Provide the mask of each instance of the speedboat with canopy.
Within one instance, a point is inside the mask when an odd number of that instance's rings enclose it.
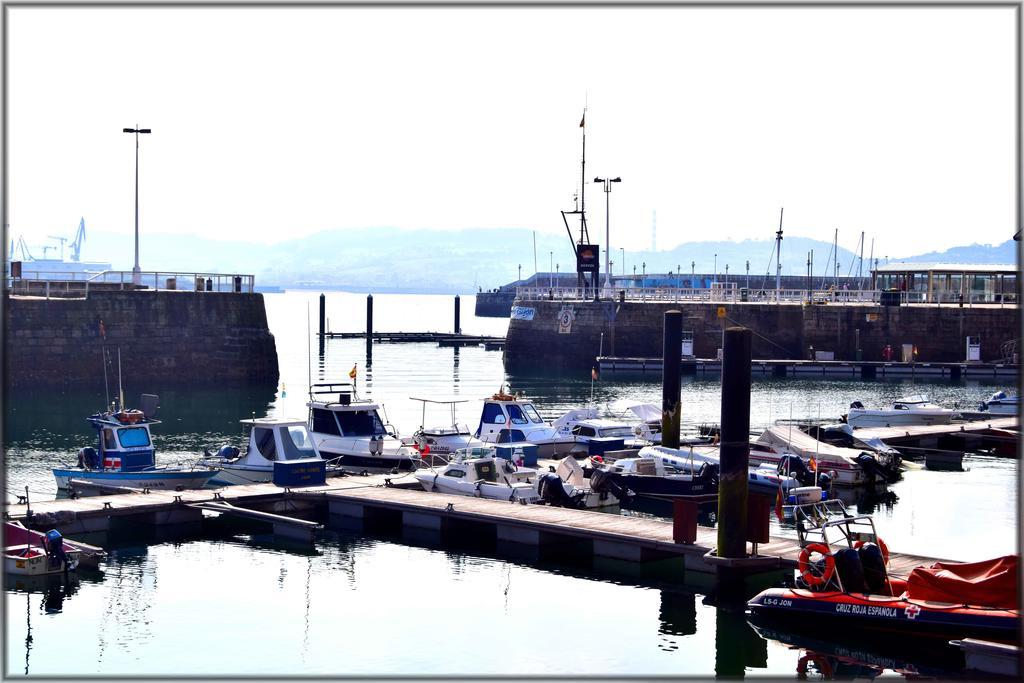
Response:
[[[870,515],[849,515],[838,500],[795,506],[794,512],[801,552],[794,587],[765,589],[747,603],[752,618],[778,620],[814,628],[861,629],[945,638],[980,638],[1010,643],[1017,638],[1021,626],[1017,582],[1019,556],[1011,555],[978,562],[938,562],[914,568],[904,577],[888,572],[889,550],[877,533]]]
[[[588,452],[586,445],[579,442],[571,432],[573,424],[579,419],[596,416],[596,410],[572,410],[554,423],[548,423],[540,415],[532,403],[520,393],[512,394],[502,390],[484,400],[480,421],[474,436],[486,443],[526,443],[536,445],[539,458],[557,458],[571,454]]]
[[[215,485],[239,485],[272,482],[274,477],[274,465],[278,462],[291,462],[321,458],[303,420],[269,417],[240,420],[248,431],[248,444],[244,453],[234,446],[223,445],[215,455],[205,452],[206,456],[200,463],[220,470],[210,482]],[[327,476],[341,473],[341,467],[327,465]]]
[[[483,442],[473,436],[467,425],[458,423],[455,406],[460,403],[466,403],[469,399],[455,398],[429,398],[409,397],[422,403],[421,425],[411,437],[402,441],[408,445],[418,450],[425,461],[433,462],[432,458],[438,456],[446,458],[460,449],[483,446]],[[440,426],[428,426],[426,416],[427,404],[447,406],[450,412],[451,424]]]

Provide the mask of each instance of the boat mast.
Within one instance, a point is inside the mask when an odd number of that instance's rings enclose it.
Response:
[[[585,178],[585,124],[586,106],[585,106],[580,125],[582,129],[582,147],[581,170],[580,203],[580,235],[579,244],[584,244],[584,239],[587,234],[585,219],[585,189],[586,185]],[[583,274],[578,269],[578,286],[583,287]],[[577,269],[580,267],[577,261]]]
[[[870,250],[868,263],[869,267],[869,271],[871,271],[873,260],[873,252],[874,238],[872,238],[872,241]]]
[[[780,208],[780,219],[779,228],[776,234],[776,248],[777,264],[776,287],[776,301],[778,304],[781,288],[781,242],[783,238],[783,232],[782,227],[784,207]]]
[[[862,280],[863,258],[864,235],[864,231],[862,231],[860,241],[860,252],[858,268],[858,288],[862,290]]]

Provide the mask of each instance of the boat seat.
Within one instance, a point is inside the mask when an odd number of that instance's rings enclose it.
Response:
[[[638,475],[656,476],[656,467],[654,462],[649,460],[638,460],[636,463],[636,470]]]

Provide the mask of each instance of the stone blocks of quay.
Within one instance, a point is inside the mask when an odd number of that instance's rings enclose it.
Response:
[[[550,371],[580,372],[592,367],[598,355],[622,357],[660,358],[662,354],[663,315],[666,310],[682,310],[684,331],[692,331],[695,357],[715,359],[725,325],[742,325],[752,329],[754,359],[807,359],[810,349],[835,352],[835,360],[855,361],[858,344],[864,361],[881,361],[884,346],[893,346],[893,360],[899,360],[902,344],[915,344],[918,350],[917,362],[963,362],[966,357],[966,336],[981,338],[981,360],[990,361],[1003,358],[1003,343],[1020,338],[1020,312],[1017,306],[984,305],[971,307],[924,305],[886,306],[859,304],[688,303],[542,300],[517,302],[520,318],[511,318],[504,349],[506,368],[509,372]],[[725,318],[719,317],[719,308],[725,308]]]
[[[122,374],[134,383],[209,386],[254,383],[277,384],[278,366],[275,340],[268,327],[262,294],[173,291],[96,291],[81,299],[5,296],[4,334],[6,383],[10,387],[103,387],[102,349],[106,347],[113,363],[107,368],[108,381],[116,382],[118,347],[121,354]]]

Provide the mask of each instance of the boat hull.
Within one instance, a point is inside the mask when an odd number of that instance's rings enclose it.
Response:
[[[99,485],[105,484],[133,488],[141,488],[171,490],[177,490],[201,488],[217,474],[217,470],[205,471],[146,471],[134,472],[112,471],[95,471],[76,469],[54,469],[53,470],[58,489],[70,489],[70,479],[76,479]]]
[[[40,576],[52,574],[59,574],[76,569],[78,564],[77,552],[69,553],[67,562],[51,563],[49,558],[39,547],[22,547],[20,548],[5,548],[4,563],[5,573],[9,575],[26,576]]]
[[[482,482],[469,482],[425,472],[414,475],[426,491],[465,496],[478,497],[496,500],[533,503],[539,502],[540,498],[535,487],[530,485],[507,486]]]
[[[853,429],[864,427],[887,427],[950,424],[954,411],[900,411],[862,410],[851,409],[847,416],[847,422]]]
[[[401,472],[417,469],[417,461],[407,456],[391,455],[382,455],[378,456],[350,454],[335,452],[321,448],[320,452],[322,457],[346,471],[356,473],[366,472],[371,473],[389,473],[396,469]]]
[[[713,494],[717,492],[717,485],[709,479],[699,479],[695,481],[690,481],[650,475],[639,475],[610,472],[613,481],[623,488],[627,488],[640,496],[669,500],[686,496]]]
[[[896,597],[843,593],[834,591],[817,593],[801,589],[773,588],[762,592],[746,603],[753,616],[810,623],[816,621],[824,628],[840,625],[842,629],[866,629],[948,639],[953,638],[976,637],[998,640],[1013,640],[1020,629],[1020,611],[906,600]]]

